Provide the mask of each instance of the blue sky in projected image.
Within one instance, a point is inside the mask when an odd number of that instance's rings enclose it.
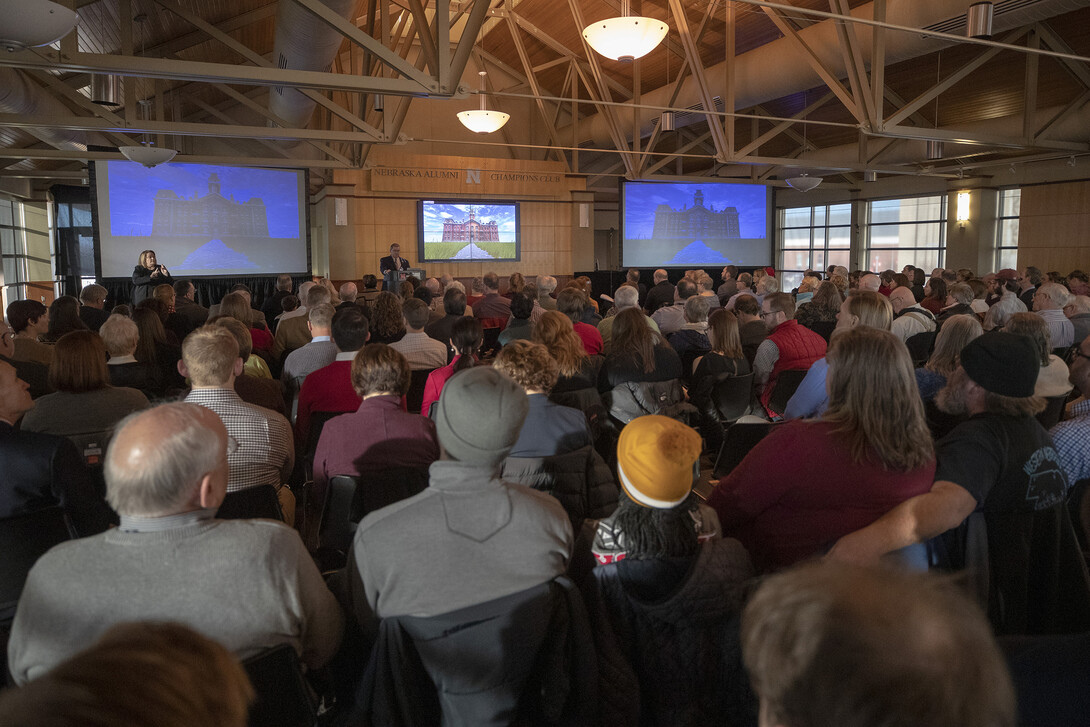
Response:
[[[652,236],[656,206],[664,203],[675,210],[693,206],[693,196],[698,189],[704,193],[704,206],[718,211],[731,205],[738,209],[741,238],[765,238],[767,222],[766,202],[767,188],[759,185],[752,185],[717,183],[627,183],[623,185],[624,191],[624,236],[628,239],[648,239]]]
[[[516,242],[516,217],[514,204],[495,205],[485,204],[449,204],[424,201],[423,206],[423,220],[425,240],[429,242],[440,241],[442,237],[444,219],[450,218],[457,223],[469,219],[469,208],[474,207],[478,221],[487,223],[494,220],[498,223],[500,242]]]
[[[297,172],[246,167],[235,167],[189,164],[164,164],[150,169],[128,161],[109,161],[108,168],[111,226],[111,233],[116,236],[151,234],[155,194],[162,189],[172,190],[180,197],[188,199],[208,195],[208,178],[213,172],[219,175],[222,196],[242,203],[254,197],[262,198],[266,207],[270,238],[298,238],[300,234],[300,213],[298,203],[298,186],[300,178]]]

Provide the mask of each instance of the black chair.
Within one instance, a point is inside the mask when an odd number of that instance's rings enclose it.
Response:
[[[717,479],[721,479],[730,473],[742,460],[754,446],[770,432],[774,424],[770,422],[758,423],[735,423],[727,429],[713,468],[713,476]]]
[[[50,507],[38,511],[0,520],[0,583],[0,627],[9,627],[14,616],[16,606],[23,590],[28,573],[39,557],[56,545],[73,538],[74,534],[61,507]]]
[[[805,369],[779,371],[768,407],[779,416],[784,412],[791,397],[801,384],[807,373]]]
[[[409,389],[406,395],[407,412],[417,414],[421,413],[422,403],[427,380],[434,369],[426,370],[413,370],[411,373],[411,381]]]
[[[829,341],[832,333],[836,326],[836,320],[831,321],[815,321],[810,327],[811,330],[821,336],[827,342]]]
[[[271,485],[258,485],[227,493],[223,502],[217,511],[216,517],[220,519],[249,519],[262,518],[283,521],[283,516],[275,487]]]
[[[426,468],[396,467],[377,471],[361,476],[337,475],[330,480],[325,498],[319,529],[319,550],[327,552],[345,552],[350,546],[358,523],[369,513],[417,494],[425,489],[428,483],[428,472]]]
[[[306,438],[302,448],[298,455],[292,478],[292,484],[299,484],[313,479],[313,464],[314,458],[321,433],[326,423],[333,418],[345,412],[316,411],[312,412]]]
[[[1064,412],[1064,408],[1068,398],[1067,394],[1063,395],[1046,398],[1047,406],[1043,411],[1036,415],[1038,422],[1046,429],[1050,429],[1060,421]]]
[[[929,358],[933,349],[937,332],[931,331],[929,332],[920,332],[909,337],[905,342],[911,357],[914,366],[917,367],[923,366]]]
[[[711,399],[719,423],[726,425],[732,424],[740,417],[750,413],[753,399],[753,383],[754,373],[737,376],[726,374],[717,376],[711,390]]]
[[[317,724],[318,710],[317,700],[305,678],[297,655],[293,647],[282,643],[242,662],[254,688],[256,697],[249,714],[248,725],[252,727],[313,727]]]

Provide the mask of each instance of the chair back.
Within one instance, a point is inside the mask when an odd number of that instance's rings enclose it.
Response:
[[[1068,395],[1062,395],[1046,398],[1047,406],[1043,411],[1036,415],[1038,422],[1046,429],[1050,429],[1057,424],[1061,420]]]
[[[753,399],[753,382],[754,374],[752,373],[739,376],[723,374],[717,376],[713,385],[711,393],[711,400],[714,407],[717,420],[721,423],[732,423],[745,414],[750,413]]]
[[[306,438],[301,454],[297,459],[291,483],[295,484],[313,479],[313,463],[318,443],[325,424],[333,418],[346,412],[312,411]]]
[[[721,479],[730,473],[742,460],[754,446],[770,432],[774,424],[770,422],[750,423],[740,423],[736,422],[727,429],[713,468],[714,477]]]
[[[775,387],[769,400],[769,408],[777,414],[781,414],[786,410],[789,400],[801,384],[807,373],[806,369],[781,370],[776,379]]]
[[[319,531],[319,547],[324,550],[345,551],[350,547],[357,525],[367,514],[417,494],[425,489],[428,483],[428,472],[427,468],[397,467],[371,472],[361,476],[337,475],[330,480]]]
[[[417,414],[421,413],[422,403],[428,378],[434,369],[416,370],[411,371],[411,380],[409,389],[406,395],[407,411],[410,413]]]
[[[215,516],[220,519],[252,519],[259,518],[283,521],[283,517],[276,488],[270,484],[253,486],[227,493]]]
[[[242,662],[253,686],[256,697],[249,714],[248,725],[252,727],[314,727],[317,723],[317,702],[304,676],[300,662],[294,648],[288,644],[280,644]]]
[[[58,506],[0,520],[0,583],[0,626],[10,625],[29,571],[40,556],[56,545],[73,537],[63,509]]]
[[[910,336],[905,342],[911,357],[914,366],[917,367],[923,366],[929,358],[934,347],[935,340],[937,335],[937,331],[925,331]]]

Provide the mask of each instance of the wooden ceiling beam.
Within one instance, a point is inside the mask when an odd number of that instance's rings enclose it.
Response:
[[[687,16],[680,0],[667,0],[693,75],[697,83],[698,92],[703,108],[707,113],[705,117],[713,140],[718,161],[727,162],[731,156],[723,126],[719,119],[702,60],[697,49],[695,39],[689,27]]]

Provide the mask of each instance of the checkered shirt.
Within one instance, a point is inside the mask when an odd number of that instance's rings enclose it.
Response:
[[[1069,488],[1082,479],[1090,478],[1090,400],[1082,400],[1071,407],[1069,419],[1054,426],[1050,431],[1060,464],[1067,476]]]
[[[291,428],[284,416],[270,410],[246,403],[231,389],[195,389],[184,399],[188,403],[198,404],[212,410],[221,418],[229,435],[239,443],[236,451],[228,457],[229,473],[228,492],[265,484],[277,486],[287,482],[294,464],[294,446]]]

